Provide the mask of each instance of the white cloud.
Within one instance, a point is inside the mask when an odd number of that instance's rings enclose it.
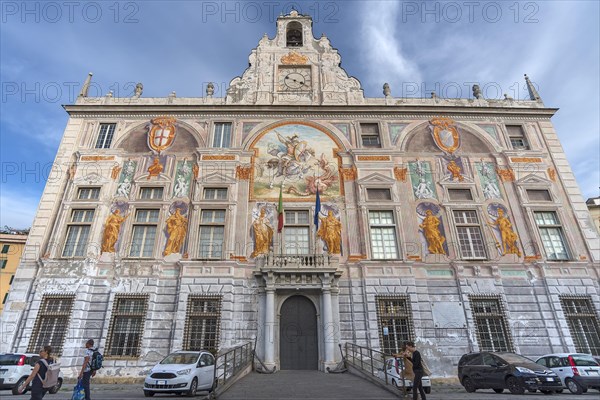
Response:
[[[31,227],[38,205],[40,199],[39,196],[24,195],[24,191],[14,192],[3,187],[2,191],[0,193],[0,226],[7,226],[18,229],[22,229]]]

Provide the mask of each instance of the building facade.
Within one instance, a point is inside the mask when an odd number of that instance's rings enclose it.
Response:
[[[76,103],[65,107],[70,117],[55,161],[56,179],[48,180],[30,236],[36,246],[17,272],[3,317],[3,350],[33,350],[47,342],[55,346],[73,375],[83,342],[90,337],[98,341],[105,356],[103,375],[137,378],[172,350],[208,348],[215,352],[256,338],[258,356],[268,365],[283,369],[324,369],[340,362],[339,344],[351,342],[393,353],[407,340],[416,340],[437,376],[454,376],[457,361],[463,353],[478,350],[510,350],[531,356],[560,351],[600,352],[599,300],[600,242],[550,119],[557,110],[546,107],[528,79],[531,100],[485,100],[475,86],[473,99],[395,99],[386,84],[381,98],[365,98],[360,83],[340,68],[340,56],[326,37],[313,38],[311,18],[294,12],[278,18],[275,38],[264,36],[249,57],[249,68],[232,80],[225,98],[215,98],[210,83],[203,98],[144,98],[139,84],[133,98],[87,98],[88,79]]]
[[[600,235],[600,197],[595,197],[597,198],[591,198],[587,199],[586,203],[589,211],[592,218],[593,223],[597,231]]]
[[[3,301],[0,305],[0,314],[1,314],[8,298],[9,290],[13,282],[24,248],[28,235],[22,234],[0,233],[0,297]]]

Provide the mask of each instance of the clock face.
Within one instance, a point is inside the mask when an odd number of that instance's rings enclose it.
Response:
[[[311,72],[310,67],[295,67],[293,68],[280,68],[279,73],[279,89],[283,91],[307,91],[311,89]]]

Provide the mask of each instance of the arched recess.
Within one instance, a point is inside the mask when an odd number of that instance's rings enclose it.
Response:
[[[196,148],[205,147],[205,141],[201,134],[193,127],[189,124],[178,120],[175,125],[177,130],[175,139],[172,145],[166,152],[181,153],[192,153]],[[129,129],[121,135],[114,145],[114,148],[121,148],[130,153],[145,153],[149,151],[147,143],[147,135],[151,125],[151,121],[145,121]]]
[[[503,150],[498,143],[492,140],[484,130],[474,125],[455,121],[455,125],[458,129],[460,136],[461,144],[458,151],[464,154],[499,153]],[[398,142],[398,147],[405,152],[430,152],[437,153],[442,151],[435,145],[433,140],[429,125],[430,121],[423,121],[407,128]]]
[[[319,341],[317,315],[317,307],[308,297],[300,295],[292,295],[283,301],[279,311],[280,319],[279,324],[280,328],[279,335],[279,348],[280,369],[285,370],[317,370],[319,365],[319,354],[318,347]]]

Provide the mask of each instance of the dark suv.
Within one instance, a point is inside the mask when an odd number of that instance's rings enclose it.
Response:
[[[525,357],[514,353],[504,352],[477,352],[463,355],[459,361],[458,368],[458,377],[461,383],[468,392],[473,392],[479,389],[492,389],[497,393],[502,393],[505,388],[514,394],[522,394],[527,390],[532,392],[539,390],[543,393],[562,392],[562,384],[560,378],[551,370],[540,365]]]

